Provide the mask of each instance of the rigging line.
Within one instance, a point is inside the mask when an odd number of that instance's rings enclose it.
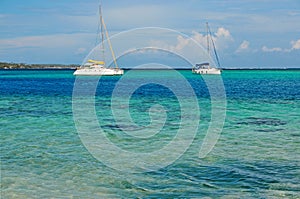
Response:
[[[103,25],[106,35],[108,43],[109,44],[110,50],[112,54],[114,63],[116,68],[118,69],[118,65],[117,64],[115,55],[112,47],[111,42],[109,38],[109,37],[106,26],[104,22],[104,20],[102,16],[102,21]]]
[[[215,54],[218,66],[220,69],[220,65],[219,58],[217,54],[216,48],[212,37],[211,31],[209,27],[209,25],[208,27],[207,25],[208,29],[212,43],[213,44],[214,54]],[[208,25],[208,23],[206,24]]]

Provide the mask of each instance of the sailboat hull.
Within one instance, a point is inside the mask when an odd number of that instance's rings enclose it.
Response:
[[[221,74],[221,70],[217,68],[200,68],[198,69],[194,69],[192,72],[196,74],[206,74],[219,75]]]
[[[204,75],[208,74],[209,75],[220,75],[221,73],[221,69],[215,68],[210,66],[209,62],[204,62],[206,63],[197,64],[193,67],[192,72],[192,73]],[[219,68],[220,66],[219,59],[217,53],[214,42],[213,38],[212,40],[212,35],[210,29],[208,25],[208,23],[206,23],[207,33],[207,54],[210,55],[210,46],[209,44],[211,39],[212,46],[214,51],[216,61],[217,61]]]
[[[120,69],[106,68],[99,68],[101,69],[93,68],[85,68],[81,69],[77,69],[73,74],[73,75],[80,76],[109,76],[122,75],[124,74],[124,70]]]
[[[81,76],[108,76],[123,75],[124,71],[118,67],[116,60],[115,54],[114,53],[112,47],[107,30],[102,16],[101,5],[100,6],[99,10],[100,14],[101,34],[101,41],[103,53],[103,57],[102,57],[104,60],[104,36],[103,31],[105,32],[106,36],[113,58],[115,68],[109,68],[105,67],[105,62],[100,60],[88,59],[86,63],[75,71],[72,75]]]

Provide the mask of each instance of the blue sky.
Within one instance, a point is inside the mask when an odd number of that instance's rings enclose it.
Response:
[[[175,30],[187,35],[204,45],[205,39],[205,22],[208,21],[214,36],[222,67],[256,67],[260,68],[275,67],[300,67],[300,0],[230,0],[226,1],[216,0],[207,1],[199,0],[172,1],[168,0],[161,1],[155,0],[102,0],[103,8],[103,15],[110,35],[136,28],[149,27],[161,27]],[[98,21],[98,10],[99,0],[0,0],[0,61],[31,63],[43,63],[80,64],[90,51],[96,44]],[[181,47],[187,44],[187,40],[178,38],[174,46]],[[153,38],[154,41],[161,38]]]

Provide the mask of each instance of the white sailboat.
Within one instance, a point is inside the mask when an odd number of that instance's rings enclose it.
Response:
[[[122,75],[124,74],[124,70],[120,69],[117,64],[115,56],[109,37],[102,15],[101,4],[99,8],[100,17],[101,37],[101,41],[102,51],[103,57],[101,61],[97,60],[90,59],[84,64],[76,70],[73,74],[73,75],[80,76],[105,76]],[[106,65],[104,59],[105,55],[104,54],[104,35],[103,31],[105,31],[106,37],[113,59],[115,67],[114,68],[110,67],[106,67]]]
[[[206,23],[207,33],[207,51],[209,56],[210,54],[210,39],[212,43],[212,45],[216,59],[217,63],[219,68],[211,67],[210,63],[206,62],[205,63],[197,64],[192,68],[192,72],[196,74],[207,74],[220,75],[221,73],[220,65],[218,56],[216,50],[215,46],[208,23]]]

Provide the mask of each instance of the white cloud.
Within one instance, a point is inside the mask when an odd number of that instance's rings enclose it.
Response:
[[[91,34],[85,34],[81,33],[79,34],[60,34],[46,35],[32,36],[20,37],[8,39],[0,39],[0,44],[1,48],[9,49],[24,48],[30,48],[34,47],[39,48],[39,47],[44,48],[57,48],[69,46],[76,46],[79,44],[81,44],[89,38],[91,37]],[[81,42],[78,41],[83,41]]]
[[[191,39],[195,40],[197,42],[205,48],[207,45],[207,35],[202,34],[196,31],[192,31],[192,34]]]
[[[230,38],[231,36],[230,32],[226,29],[222,27],[220,29],[219,27],[215,35],[218,37],[221,37]]]
[[[296,40],[298,41],[291,41],[292,46],[292,50],[299,50],[300,48],[300,39]]]
[[[82,33],[78,34],[59,34],[49,35],[29,36],[6,39],[0,39],[0,57],[4,57],[9,60],[17,62],[40,63],[68,63],[77,62],[81,62],[85,54],[84,49],[89,49],[93,47],[92,41],[95,35],[91,34],[85,34]]]
[[[270,48],[269,48],[265,46],[263,46],[262,49],[262,51],[267,52],[278,52],[283,51],[283,49],[278,47]]]
[[[179,51],[183,49],[183,48],[189,44],[190,41],[187,37],[187,39],[180,35],[177,37],[177,42],[178,42],[176,46],[174,47],[171,46],[170,48],[173,50]]]
[[[265,52],[290,52],[294,50],[299,50],[300,48],[300,39],[296,40],[298,41],[292,41],[290,42],[292,46],[290,47],[292,48],[284,49],[283,49],[279,47],[269,48],[265,46],[262,47],[262,51]]]
[[[216,46],[216,48],[220,50],[228,48],[229,43],[233,42],[234,40],[232,36],[231,35],[230,31],[222,27],[219,27],[214,37],[213,38],[215,42]]]
[[[250,42],[245,40],[240,44],[240,45],[236,51],[236,53],[243,52],[243,51],[247,51],[249,48]]]
[[[170,49],[180,50],[188,46],[192,40],[197,41],[195,42],[199,43],[205,50],[207,46],[207,35],[202,34],[196,31],[192,31],[192,36],[189,38],[185,38],[181,36],[178,36],[177,39],[177,45],[169,48],[172,48]],[[233,38],[232,38],[230,33],[229,30],[228,30],[224,28],[218,28],[217,32],[212,37],[217,49],[221,50],[227,48],[229,42],[233,41]]]

